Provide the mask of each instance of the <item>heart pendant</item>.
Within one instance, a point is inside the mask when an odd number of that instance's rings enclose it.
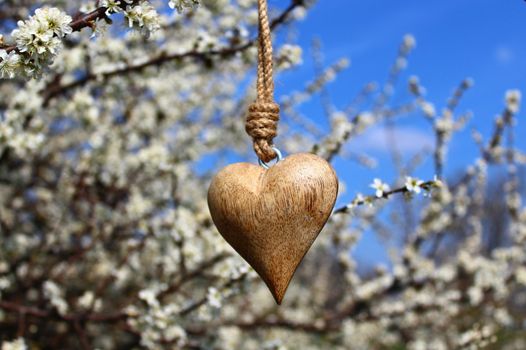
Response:
[[[297,267],[327,221],[335,204],[338,190],[338,182],[335,172],[327,161],[313,154],[302,153],[289,156],[268,169],[248,163],[236,163],[223,168],[213,179],[208,192],[208,203],[213,221],[223,237],[254,269],[264,281],[272,293],[277,303],[281,304],[284,294]]]

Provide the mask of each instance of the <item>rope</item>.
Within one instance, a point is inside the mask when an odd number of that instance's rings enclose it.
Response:
[[[273,61],[271,33],[269,24],[267,2],[266,0],[258,0],[259,26],[258,49],[257,88],[257,98],[249,107],[245,127],[247,134],[252,137],[254,150],[258,157],[265,162],[268,162],[278,156],[272,147],[273,143],[273,139],[277,136],[277,129],[279,118],[279,106],[274,100]]]

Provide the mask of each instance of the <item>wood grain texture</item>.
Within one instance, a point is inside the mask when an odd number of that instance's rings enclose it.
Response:
[[[301,153],[289,156],[267,170],[262,167],[247,163],[236,163],[223,168],[213,179],[208,192],[208,203],[213,221],[223,237],[255,270],[265,282],[272,293],[277,303],[281,304],[284,294],[297,267],[327,221],[335,204],[338,188],[338,182],[334,169],[323,159],[313,154]]]

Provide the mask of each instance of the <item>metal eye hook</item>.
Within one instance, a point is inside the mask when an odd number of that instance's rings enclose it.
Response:
[[[283,158],[282,154],[279,149],[275,148],[277,147],[272,147],[272,149],[276,152],[277,158],[276,157],[276,162],[275,164],[282,160]],[[270,167],[267,163],[262,160],[258,158],[258,161],[259,165],[266,169],[269,169]]]

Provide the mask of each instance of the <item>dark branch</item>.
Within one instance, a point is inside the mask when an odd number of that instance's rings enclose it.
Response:
[[[43,91],[44,97],[44,106],[52,99],[70,90],[84,85],[90,81],[100,78],[106,80],[112,77],[135,72],[139,72],[148,67],[155,66],[160,66],[165,63],[176,60],[188,58],[193,58],[205,61],[212,57],[218,56],[225,58],[231,57],[240,52],[242,52],[253,46],[257,42],[257,37],[244,44],[206,51],[199,51],[193,50],[183,53],[169,54],[163,53],[158,56],[140,64],[132,65],[112,71],[99,74],[90,73],[83,77],[70,83],[53,87],[48,87]],[[303,6],[304,0],[294,0],[289,5],[280,15],[271,22],[270,28],[272,30],[285,22],[293,10],[300,6]]]

